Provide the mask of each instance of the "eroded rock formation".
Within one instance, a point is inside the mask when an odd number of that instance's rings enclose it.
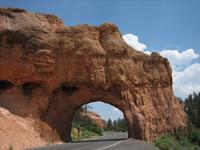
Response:
[[[81,112],[80,115],[83,119],[84,121],[85,116],[87,117],[88,121],[92,123],[92,124],[97,126],[98,127],[102,129],[104,128],[104,121],[99,114],[93,111],[87,111],[85,115],[85,113],[86,112]]]
[[[65,26],[63,22],[55,16],[36,13],[30,13],[20,9],[0,9],[0,106],[19,116],[35,118],[45,122],[58,132],[61,138],[65,141],[70,141],[70,136],[71,124],[75,111],[84,104],[99,100],[117,107],[123,112],[128,124],[128,133],[129,137],[150,141],[164,133],[173,132],[177,129],[186,127],[186,116],[181,106],[173,94],[171,69],[168,60],[155,53],[148,55],[138,51],[128,46],[123,39],[117,27],[110,23],[103,24],[99,26],[80,25],[76,26]]]

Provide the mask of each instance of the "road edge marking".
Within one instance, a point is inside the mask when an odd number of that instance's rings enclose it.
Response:
[[[119,141],[119,142],[106,146],[102,148],[96,149],[99,150],[104,150],[115,146],[123,142],[124,141]]]

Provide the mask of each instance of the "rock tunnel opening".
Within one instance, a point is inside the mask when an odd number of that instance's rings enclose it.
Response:
[[[124,101],[122,101],[118,95],[112,92],[108,91],[97,90],[93,88],[91,88],[84,86],[79,86],[75,85],[71,87],[69,84],[65,84],[64,88],[61,83],[60,86],[55,89],[50,97],[47,111],[43,114],[43,120],[49,124],[52,128],[56,130],[60,137],[62,141],[69,142],[73,141],[71,136],[71,132],[73,124],[72,123],[77,110],[86,104],[99,101],[103,103],[107,104],[119,109],[123,114],[124,117],[126,121],[127,128],[128,138],[142,139],[143,134],[142,129],[140,125],[141,123],[138,117],[140,117],[138,113],[132,111],[129,104]],[[69,93],[67,92],[70,91]],[[102,112],[104,111],[103,109]]]
[[[128,127],[127,123],[126,118],[123,112],[115,106],[111,105],[111,104],[99,101],[94,101],[96,102],[90,102],[82,105],[76,109],[73,119],[71,123],[71,139],[72,141],[93,140],[113,140],[124,139],[128,138]]]

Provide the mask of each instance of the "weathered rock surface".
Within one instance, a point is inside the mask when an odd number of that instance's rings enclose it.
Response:
[[[155,53],[148,55],[135,50],[127,45],[124,41],[116,25],[108,23],[98,26],[80,25],[71,27],[64,25],[62,21],[55,16],[35,13],[29,13],[24,10],[18,9],[0,9],[0,106],[5,108],[17,115],[24,117],[28,116],[45,122],[55,129],[63,140],[70,141],[70,136],[71,124],[75,111],[84,104],[89,102],[100,101],[110,104],[117,107],[123,112],[128,124],[128,131],[129,137],[151,141],[162,134],[169,132],[174,132],[179,128],[186,128],[186,116],[181,106],[173,94],[171,69],[168,60]]]
[[[59,136],[52,132],[52,128],[50,127],[46,124],[39,121],[34,120],[30,118],[23,118],[15,115],[11,113],[7,110],[0,107],[0,150],[7,150],[12,148],[15,150],[20,150],[37,146],[44,146],[49,144],[53,144],[57,143],[55,141],[59,142]],[[46,138],[45,140],[46,136],[47,134],[47,140]]]
[[[87,111],[86,115],[84,112],[81,112],[80,115],[84,118],[86,116],[89,122],[90,120],[91,122],[91,123],[97,126],[102,129],[103,129],[104,125],[104,124],[103,120],[99,114],[93,111]]]

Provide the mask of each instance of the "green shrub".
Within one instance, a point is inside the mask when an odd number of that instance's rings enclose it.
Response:
[[[90,125],[85,128],[88,130],[94,132],[101,136],[103,133],[102,134],[102,129],[97,126],[93,125]]]
[[[176,141],[175,137],[168,135],[164,135],[166,136],[163,136],[159,139],[155,141],[155,146],[159,147],[161,150],[181,150],[180,144]]]
[[[92,131],[85,129],[81,129],[81,134],[80,138],[83,139],[91,138],[95,136],[98,136],[98,134]]]
[[[190,137],[191,142],[195,143],[200,144],[200,129],[193,129],[191,133],[189,139]]]
[[[166,135],[154,141],[155,146],[159,147],[160,149],[161,150],[200,150],[200,147],[196,145],[191,143],[190,140],[185,137],[181,136],[180,135],[178,139],[176,138],[178,137],[171,135]]]
[[[159,150],[169,150],[171,146],[167,143],[159,143],[159,145],[155,145],[161,149]]]

